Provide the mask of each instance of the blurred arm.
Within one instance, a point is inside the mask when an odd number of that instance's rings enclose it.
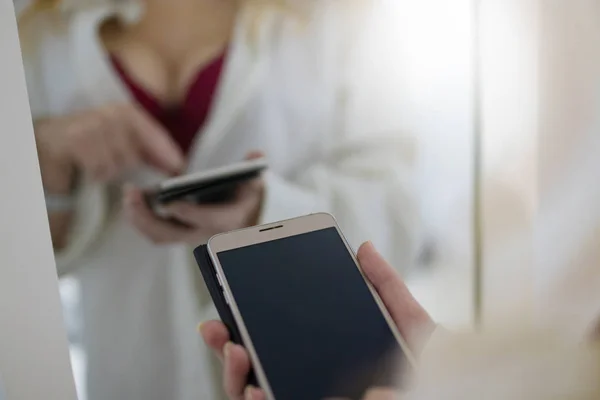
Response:
[[[39,135],[42,131],[47,117],[55,115],[56,108],[54,88],[57,84],[56,80],[69,79],[70,73],[68,46],[63,45],[67,39],[65,29],[60,29],[64,23],[56,20],[56,15],[45,14],[27,22],[26,26],[20,26],[20,38],[30,106],[33,119],[40,166],[44,188],[47,194],[54,195],[72,194],[74,198],[74,209],[70,212],[49,212],[49,219],[59,276],[67,272],[86,251],[102,230],[108,207],[106,191],[103,185],[82,181],[74,188],[75,170],[63,160],[55,158],[45,150],[45,146]],[[47,52],[47,47],[53,50]],[[67,87],[69,82],[63,82]]]
[[[72,196],[75,188],[75,171],[74,167],[63,160],[57,159],[47,152],[40,140],[36,137],[37,148],[44,190],[47,196],[58,196],[67,198]],[[72,210],[53,210],[49,207],[48,212],[50,227],[54,249],[57,251],[64,249],[67,244],[67,238],[71,221],[72,214]],[[44,120],[34,121],[34,130],[36,134],[44,129]]]

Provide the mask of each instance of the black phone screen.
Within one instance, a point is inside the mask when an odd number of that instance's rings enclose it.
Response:
[[[328,398],[360,399],[369,388],[393,387],[398,384],[407,365],[400,346],[335,227],[317,231],[218,253],[219,260],[249,334],[274,395],[277,399],[296,400],[317,400]]]

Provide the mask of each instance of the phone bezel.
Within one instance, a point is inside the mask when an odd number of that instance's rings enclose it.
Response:
[[[355,254],[339,227],[334,217],[327,213],[318,213],[283,221],[234,231],[213,236],[207,243],[208,254],[212,261],[223,291],[241,335],[243,343],[249,354],[258,382],[269,400],[275,400],[271,387],[238,307],[235,297],[232,292],[217,255],[218,253],[243,247],[259,244],[329,228],[336,229],[373,297],[400,346],[411,367],[415,367],[415,360],[405,340],[401,335],[378,293],[366,278],[359,264]]]

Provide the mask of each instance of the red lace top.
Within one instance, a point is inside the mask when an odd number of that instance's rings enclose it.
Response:
[[[185,153],[189,152],[196,135],[205,123],[210,111],[225,61],[225,53],[202,68],[196,75],[187,91],[182,103],[174,106],[165,106],[143,88],[138,85],[126,72],[117,58],[112,55],[111,60],[114,67],[123,82],[128,88],[135,100],[153,117],[164,126]]]

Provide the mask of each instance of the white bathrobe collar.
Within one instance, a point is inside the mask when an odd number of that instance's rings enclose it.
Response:
[[[230,48],[221,82],[214,101],[214,105],[205,125],[201,129],[192,148],[189,168],[192,170],[216,148],[226,135],[238,115],[260,86],[268,61],[268,40],[274,16],[266,16],[255,43],[249,43],[247,35],[247,12],[241,11],[236,23],[233,39]],[[90,104],[99,106],[111,102],[123,102],[132,101],[131,95],[112,67],[109,57],[103,47],[98,34],[99,25],[109,17],[117,15],[127,20],[135,19],[141,10],[139,6],[131,3],[122,6],[107,5],[77,12],[71,25],[70,40],[74,61],[76,78]]]

